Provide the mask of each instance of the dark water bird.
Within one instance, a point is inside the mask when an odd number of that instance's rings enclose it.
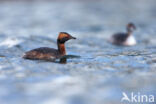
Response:
[[[136,45],[136,43],[137,43],[135,38],[132,33],[133,33],[134,30],[136,30],[136,26],[132,23],[128,23],[130,24],[127,24],[127,32],[125,33],[117,33],[112,36],[109,41],[113,44],[117,45],[130,46]]]
[[[65,32],[60,32],[58,37],[57,39],[57,43],[58,49],[48,48],[50,47],[43,47],[31,50],[25,53],[26,54],[22,57],[26,59],[39,60],[55,60],[55,59],[63,57],[65,54],[66,56],[66,53],[65,42],[71,39],[76,39],[76,38]]]

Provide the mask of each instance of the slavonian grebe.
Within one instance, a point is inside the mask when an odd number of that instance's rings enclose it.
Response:
[[[54,59],[59,58],[65,55],[66,55],[65,42],[71,39],[76,39],[76,38],[65,32],[60,32],[58,37],[57,42],[58,49],[49,48],[47,47],[43,47],[31,50],[25,53],[26,54],[22,57],[26,59],[39,60],[56,60]]]
[[[127,26],[127,33],[117,33],[115,34],[111,37],[110,42],[116,45],[131,46],[136,45],[137,42],[136,42],[135,38],[132,34],[132,33],[136,28],[134,24],[133,23],[129,23]]]

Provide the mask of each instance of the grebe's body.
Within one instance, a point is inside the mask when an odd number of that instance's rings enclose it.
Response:
[[[57,40],[58,49],[49,48],[47,47],[43,47],[31,50],[25,53],[26,54],[22,57],[26,59],[39,60],[56,60],[54,59],[59,58],[65,55],[66,55],[65,44],[65,42],[71,39],[75,39],[77,38],[73,37],[69,34],[65,32],[60,32],[60,33]]]
[[[127,26],[127,33],[117,33],[113,35],[110,39],[110,42],[116,45],[131,46],[136,45],[137,42],[136,42],[135,38],[132,34],[133,30],[136,29],[134,25],[135,24],[129,23]]]
[[[122,33],[117,33],[119,34],[115,34],[111,37],[110,42],[116,45],[118,45],[131,46],[136,45],[137,42],[136,41],[135,37],[131,35],[132,36],[129,36],[125,33],[126,34]]]
[[[36,59],[43,60],[55,60],[55,59],[60,57],[63,56],[59,51],[58,53],[58,50],[52,48],[44,47],[39,47],[41,48],[34,49],[30,51],[26,52],[26,53],[23,57],[23,58],[27,59],[31,59],[38,60]]]

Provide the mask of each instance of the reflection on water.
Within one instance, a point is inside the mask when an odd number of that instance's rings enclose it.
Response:
[[[42,60],[32,59],[24,59],[27,60],[36,61],[40,63],[50,62],[55,63],[66,64],[67,63],[69,59],[80,58],[80,56],[74,55],[66,55],[64,56],[60,57],[62,58],[55,59],[49,60],[51,59],[46,60]]]
[[[80,58],[80,56],[72,55],[66,55],[64,56],[59,59],[59,63],[64,64],[66,64],[68,59],[79,58]],[[56,60],[56,62],[57,62],[57,61]]]
[[[155,39],[156,37],[155,32],[156,25],[155,20],[156,0],[128,0],[124,1],[120,0],[117,3],[113,0],[103,0],[105,1],[87,2],[52,2],[24,3],[20,2],[16,4],[11,2],[5,3],[0,3],[0,83],[0,104],[34,104],[34,102],[38,104],[115,104],[121,104],[122,92],[129,94],[132,92],[144,94],[152,94],[156,96],[156,75],[155,77],[156,69],[156,43]],[[55,61],[27,60],[23,59],[22,57],[25,52],[32,49],[40,47],[49,47],[56,48],[56,39],[59,31],[66,31],[77,37],[77,41],[70,41],[66,43],[67,50],[67,55]],[[139,43],[135,46],[131,47],[121,47],[112,45],[107,42],[107,38],[116,32],[125,30],[124,26],[131,21],[137,25],[137,30],[134,35]]]

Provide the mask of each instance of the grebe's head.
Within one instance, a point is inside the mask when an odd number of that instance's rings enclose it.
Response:
[[[65,32],[60,32],[57,40],[58,43],[63,44],[67,41],[71,39],[76,39],[76,38]]]
[[[136,26],[132,23],[129,23],[128,25],[127,23],[127,31],[130,32],[134,32],[132,31],[136,30]]]

